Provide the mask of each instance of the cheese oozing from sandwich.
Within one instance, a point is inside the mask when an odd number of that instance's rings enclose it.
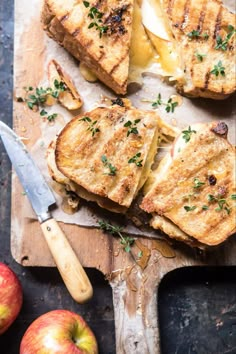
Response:
[[[134,4],[133,21],[132,34],[131,39],[130,60],[129,81],[135,80],[144,70],[149,71],[164,76],[168,76],[172,80],[183,78],[183,73],[181,67],[180,59],[167,18],[161,6],[160,0],[135,0]]]

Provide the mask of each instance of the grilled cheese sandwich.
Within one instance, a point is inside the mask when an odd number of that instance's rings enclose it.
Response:
[[[144,191],[145,195],[141,204],[141,208],[147,212],[153,214],[152,226],[158,226],[158,219],[155,223],[155,216],[158,215],[167,219],[181,230],[184,235],[187,235],[204,244],[211,245],[216,245],[224,241],[228,236],[232,235],[235,231],[236,210],[235,205],[236,194],[235,175],[235,148],[227,141],[227,126],[224,122],[218,123],[214,122],[212,123],[194,125],[183,131],[174,144],[171,152],[166,155],[158,167],[153,173],[151,181],[147,181],[147,189]],[[214,173],[221,170],[221,174]]]

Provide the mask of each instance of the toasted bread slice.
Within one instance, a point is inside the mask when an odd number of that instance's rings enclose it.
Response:
[[[64,1],[62,0],[44,0],[44,5],[42,13],[42,21],[45,29],[50,37],[54,39],[75,57],[85,63],[96,75],[99,79],[118,94],[126,94],[129,65],[129,53],[131,36],[133,5],[133,0],[105,0],[100,2],[75,0]]]
[[[117,105],[110,107],[99,107],[83,115],[79,115],[70,121],[61,132],[57,138],[55,155],[57,167],[62,174],[89,192],[103,198],[107,198],[121,206],[128,208],[140,189],[146,181],[156,154],[159,134],[158,127],[160,119],[156,113],[152,111],[144,111],[133,108],[121,107]]]
[[[235,201],[236,193],[235,178],[235,148],[227,141],[227,125],[224,123],[214,123],[196,125],[184,130],[175,143],[171,152],[164,159],[154,174],[155,178],[148,185],[148,191],[141,204],[141,208],[147,212],[157,214],[168,219],[186,234],[207,245],[216,245],[220,243],[235,232],[235,222],[236,218]]]
[[[184,232],[168,219],[166,217],[153,213],[153,217],[150,221],[150,226],[155,229],[158,229],[162,231],[171,238],[172,238],[189,245],[189,246],[204,249],[206,248],[206,246],[202,244],[195,239]]]
[[[180,80],[177,84],[178,91],[183,94],[192,97],[203,97],[215,99],[223,99],[234,92],[236,88],[235,55],[235,35],[234,31],[235,23],[235,14],[230,13],[222,4],[221,0],[211,0],[207,1],[203,0],[194,1],[180,0],[163,0],[163,6],[171,25],[174,38],[178,45],[178,49],[182,64],[182,68],[184,72],[184,80]],[[224,69],[214,73],[215,65],[219,70],[222,66]],[[226,42],[224,46],[220,45],[221,40]]]
[[[87,201],[95,202],[101,207],[110,211],[117,213],[125,213],[127,210],[127,208],[119,205],[116,203],[108,199],[94,194],[87,191],[82,187],[71,180],[67,177],[62,174],[58,169],[56,163],[55,159],[56,139],[58,138],[55,138],[48,147],[46,155],[47,162],[49,173],[52,179],[56,182],[64,186],[65,191],[73,192],[79,197]]]

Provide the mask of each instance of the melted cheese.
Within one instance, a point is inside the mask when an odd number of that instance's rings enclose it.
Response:
[[[147,29],[147,33],[149,37],[159,56],[158,62],[159,62],[161,67],[164,72],[163,74],[170,76],[177,76],[179,75],[178,71],[179,67],[179,57],[174,47],[174,43],[170,41],[163,40],[163,39],[158,37],[148,30]]]
[[[134,3],[133,21],[132,24],[132,32],[130,52],[130,64],[129,77],[129,81],[136,81],[141,74],[143,69],[147,68],[153,60],[157,54],[154,49],[148,37],[142,24],[142,18],[141,9],[136,0]]]
[[[81,61],[79,68],[81,74],[85,80],[89,82],[93,82],[97,81],[97,78],[95,74],[89,69],[87,65],[82,62]]]
[[[180,79],[184,75],[180,67],[180,59],[174,43],[172,33],[169,24],[161,7],[160,0],[135,0],[134,5],[133,23],[130,54],[130,63],[129,82],[135,81],[139,81],[138,78],[144,70],[165,76],[173,77],[173,79]]]
[[[138,193],[138,192],[142,187],[148,178],[150,173],[152,164],[153,164],[156,153],[157,153],[159,139],[158,141],[159,131],[160,128],[157,128],[151,144],[150,147],[148,155],[145,163],[141,177],[139,183],[136,194]]]

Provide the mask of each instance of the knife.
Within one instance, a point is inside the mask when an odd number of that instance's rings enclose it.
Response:
[[[55,198],[51,190],[47,184],[41,172],[33,160],[19,136],[16,133],[0,120],[0,135],[9,157],[23,187],[39,220],[43,234],[56,264],[58,269],[71,296],[79,303],[83,303],[92,297],[93,291],[91,284],[81,264],[64,234],[57,222],[50,214],[49,207],[56,203]]]

